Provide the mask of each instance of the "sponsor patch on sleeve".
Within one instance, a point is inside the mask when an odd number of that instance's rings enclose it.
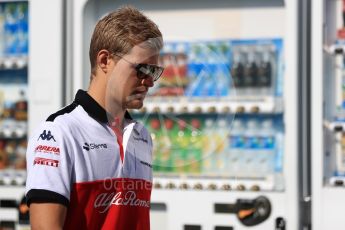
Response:
[[[58,167],[59,163],[59,161],[57,160],[44,158],[38,157],[37,156],[34,160],[33,165],[43,165],[55,167]]]
[[[39,136],[37,140],[41,140],[52,141],[56,142],[56,141],[51,131],[49,130],[43,130],[43,131]]]
[[[46,145],[39,145],[35,147],[35,153],[47,153],[56,155],[60,155],[60,151],[59,147],[50,146]]]

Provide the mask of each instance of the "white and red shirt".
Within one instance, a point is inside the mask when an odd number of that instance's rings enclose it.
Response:
[[[41,124],[30,139],[27,151],[27,172],[26,195],[28,206],[32,203],[59,203],[65,205],[68,209],[64,229],[109,229],[138,230],[150,230],[149,216],[150,200],[152,185],[152,141],[148,132],[141,123],[134,121],[127,112],[125,126],[122,138],[117,138],[116,133],[109,123],[106,111],[90,96],[85,91],[79,90],[72,104],[49,116],[47,120]]]

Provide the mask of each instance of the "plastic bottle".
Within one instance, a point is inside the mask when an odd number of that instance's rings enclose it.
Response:
[[[281,131],[277,131],[276,136],[276,151],[274,159],[274,169],[275,177],[274,175],[275,185],[275,189],[280,191],[284,190],[285,186],[285,183],[283,174],[284,152],[284,135],[283,131],[279,130]]]
[[[177,45],[176,49],[177,53],[176,58],[176,63],[177,75],[180,79],[179,80],[181,81],[186,77],[187,73],[187,62],[186,49],[185,44],[181,43]],[[180,86],[182,82],[178,82],[178,83]]]
[[[18,3],[17,6],[16,10],[17,20],[17,35],[18,47],[17,51],[19,55],[27,55],[28,53],[28,4],[25,2],[21,3]]]
[[[258,173],[263,176],[272,175],[273,175],[274,171],[275,151],[275,130],[273,124],[272,119],[265,119],[261,124],[261,130],[259,134],[260,142],[260,150],[257,157],[258,161],[256,164]]]
[[[16,3],[6,3],[4,8],[5,18],[4,30],[5,38],[5,55],[12,55],[12,56],[17,54],[18,41],[17,38],[17,28],[16,7]]]
[[[245,47],[244,46],[243,51],[247,53],[247,59],[244,66],[244,79],[245,95],[255,95],[255,90],[257,87],[257,65],[255,61],[255,53],[253,47]]]
[[[226,65],[229,65],[230,47],[230,45],[228,41],[222,41],[218,44],[219,58],[219,62]],[[230,66],[226,66],[228,67]]]
[[[154,118],[149,121],[150,124],[149,129],[151,136],[153,144],[153,169],[155,172],[159,172],[161,169],[160,150],[159,152],[160,146],[160,138],[161,134],[160,131],[161,131],[160,127],[160,123],[158,119]]]
[[[248,120],[246,126],[246,130],[244,134],[245,138],[245,150],[243,156],[241,160],[241,166],[244,170],[244,175],[248,177],[257,177],[257,172],[255,171],[255,167],[254,167],[257,161],[257,156],[259,148],[259,140],[258,136],[260,131],[259,128],[258,122],[255,118],[251,118],[253,119]]]
[[[159,143],[160,159],[161,164],[163,171],[170,172],[174,171],[174,163],[173,163],[171,154],[172,142],[171,137],[169,133],[172,128],[173,127],[169,125],[174,123],[170,122],[167,122],[162,119],[160,119],[161,124],[160,140],[158,141]]]
[[[258,70],[258,86],[259,86],[261,90],[261,94],[266,95],[267,95],[271,94],[272,86],[272,70],[271,57],[270,49],[267,47],[261,47],[259,50],[261,53],[262,58],[259,65]]]
[[[179,158],[180,148],[175,144],[178,130],[177,126],[176,126],[174,121],[168,118],[164,120],[164,128],[165,128],[163,136],[166,142],[163,149],[164,149],[166,156],[168,159],[166,163],[169,168],[168,171],[174,172],[177,171],[181,164],[181,162]]]
[[[200,97],[201,93],[201,90],[203,86],[203,80],[205,73],[202,56],[202,50],[199,44],[192,44],[190,53],[188,61],[188,84],[185,93],[187,97]]]
[[[178,130],[177,135],[174,142],[172,143],[176,143],[179,147],[185,149],[188,145],[188,141],[190,141],[186,138],[188,138],[187,133],[187,123],[185,119],[179,119],[177,123],[178,123]]]
[[[202,138],[202,133],[201,128],[202,128],[200,119],[194,118],[191,121],[191,132],[189,133],[190,139],[190,147],[187,149],[189,150],[186,154],[186,171],[192,173],[200,173],[201,171],[202,150],[202,143],[203,145]]]
[[[183,119],[179,119],[177,123],[178,129],[177,127],[177,132],[175,135],[175,137],[172,142],[172,154],[174,157],[175,167],[176,171],[180,172],[184,172],[186,162],[185,162],[187,151],[188,146],[189,144],[189,140],[187,134],[187,128],[186,130],[187,125],[186,121]]]
[[[8,156],[4,148],[5,146],[5,141],[1,140],[0,143],[0,170],[1,170],[5,169],[8,165]]]
[[[216,85],[216,92],[215,96],[219,97],[223,97],[228,96],[229,86],[229,81],[230,75],[229,77],[229,72],[224,64],[220,63],[218,63],[216,67],[215,73],[216,79],[215,83]]]
[[[201,87],[202,91],[202,95],[201,96],[205,98],[210,97],[212,97],[216,95],[216,85],[215,68],[217,61],[217,59],[215,51],[215,46],[211,43],[202,46],[203,54],[203,68],[204,72],[203,79],[200,80],[203,84]]]
[[[241,170],[240,161],[244,154],[244,149],[245,145],[244,138],[245,127],[243,121],[240,119],[236,119],[232,122],[232,126],[229,133],[228,150],[229,160],[227,161],[226,168],[229,173],[230,176],[236,177],[238,172]]]
[[[232,84],[230,86],[234,87],[237,90],[232,90],[232,95],[235,95],[236,92],[239,96],[240,94],[241,96],[244,85],[244,69],[242,55],[240,51],[239,47],[234,47],[233,52],[233,63],[231,69]]]
[[[213,119],[209,118],[208,117],[205,121],[205,125],[203,131],[203,141],[202,162],[202,173],[205,174],[211,174],[214,167],[212,164],[216,160],[212,159],[215,157],[214,151],[215,153],[215,147],[214,134],[215,130],[214,123]]]
[[[4,29],[5,21],[4,8],[4,4],[2,3],[0,3],[0,58],[4,56],[5,37],[5,33]]]
[[[214,86],[214,82],[213,77],[210,70],[210,66],[204,65],[207,66],[207,67],[203,69],[201,73],[198,77],[198,83],[199,81],[198,88],[199,92],[200,90],[200,94],[199,96],[205,99],[208,97],[213,96],[214,94],[215,89]]]
[[[227,122],[225,119],[220,118],[217,123],[216,138],[216,148],[215,152],[216,160],[215,164],[216,168],[214,170],[219,173],[222,174],[226,173],[226,165],[229,160],[228,151],[228,142],[229,130]]]

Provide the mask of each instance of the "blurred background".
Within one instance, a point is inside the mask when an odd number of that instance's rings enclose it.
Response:
[[[36,126],[50,114],[71,102],[78,88],[87,89],[90,69],[88,54],[90,38],[97,20],[109,12],[124,4],[134,5],[157,23],[164,36],[164,46],[158,63],[166,68],[163,75],[153,88],[140,111],[131,111],[132,115],[143,122],[151,133],[154,142],[153,163],[154,176],[151,206],[151,229],[156,230],[295,230],[299,229],[338,230],[345,229],[345,219],[342,214],[345,203],[345,88],[344,56],[345,44],[345,3],[341,0],[220,0],[216,1],[120,0],[0,0],[0,229],[28,229],[28,210],[24,200],[26,173],[25,151],[28,137]]]

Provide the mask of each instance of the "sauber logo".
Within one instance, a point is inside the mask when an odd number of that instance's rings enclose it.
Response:
[[[58,155],[60,155],[60,149],[57,147],[48,146],[42,145],[40,145],[35,148],[35,152],[39,152],[50,153]]]
[[[120,206],[136,206],[148,208],[150,207],[150,201],[137,198],[136,193],[133,191],[128,191],[125,193],[120,192],[114,193],[116,192],[110,193],[102,193],[98,195],[94,202],[94,208],[100,208],[100,213],[104,213],[105,212],[109,209],[111,205]]]
[[[35,165],[37,164],[41,165],[45,165],[49,166],[58,167],[59,162],[60,161],[51,159],[36,157],[34,160],[33,164]]]
[[[103,143],[105,144],[86,143],[86,141],[83,146],[83,150],[84,149],[88,151],[91,149],[103,149],[101,148],[105,149],[107,148],[107,144]]]

